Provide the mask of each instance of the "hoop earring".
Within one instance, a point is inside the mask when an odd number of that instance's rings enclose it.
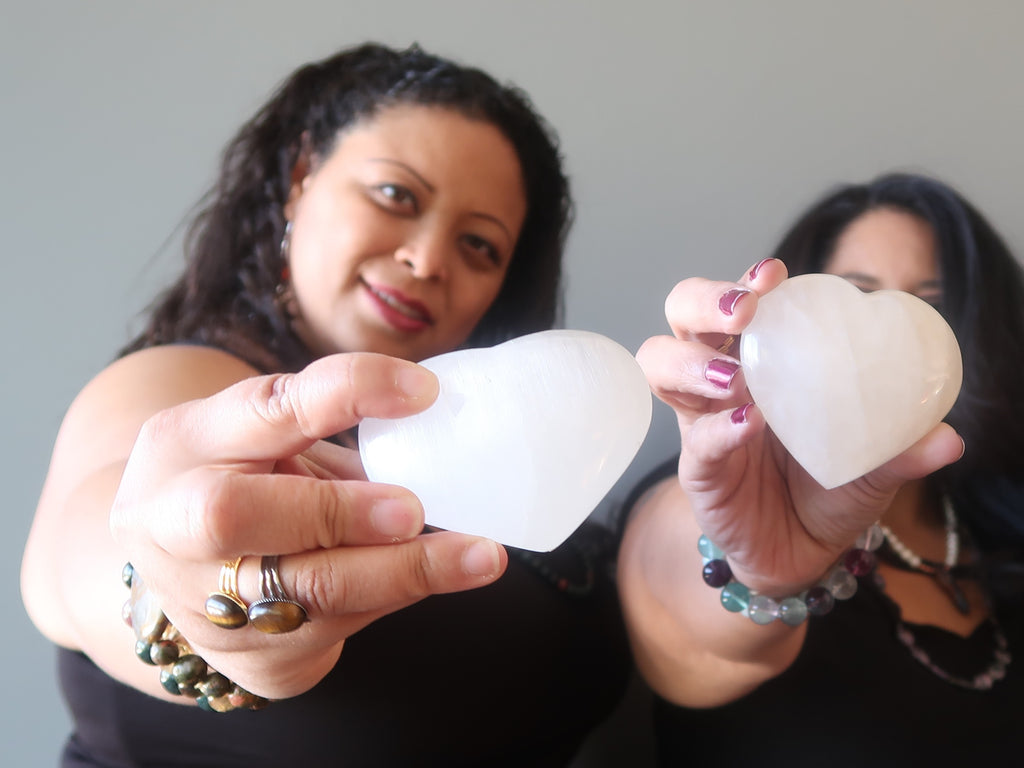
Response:
[[[292,230],[292,220],[287,220],[280,245],[280,257],[282,265],[278,283],[275,288],[275,302],[284,315],[290,319],[294,319],[295,315],[294,308],[294,296],[290,279],[290,246]]]

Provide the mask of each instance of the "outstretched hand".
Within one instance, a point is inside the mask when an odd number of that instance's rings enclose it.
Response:
[[[854,540],[886,511],[899,487],[908,480],[922,477],[960,458],[964,443],[949,425],[939,424],[906,452],[857,480],[826,491],[790,456],[768,427],[745,386],[739,362],[730,352],[738,352],[738,337],[754,317],[759,299],[787,278],[786,268],[779,260],[767,259],[754,266],[737,284],[694,278],[679,283],[666,300],[666,316],[674,336],[649,338],[636,355],[656,396],[672,407],[678,419],[681,441],[679,480],[703,532],[726,553],[737,579],[755,590],[774,595],[791,594],[814,582]]]
[[[245,380],[213,396],[163,410],[144,424],[125,469],[110,517],[111,529],[171,621],[211,665],[252,692],[272,698],[297,694],[311,687],[334,666],[346,638],[378,617],[432,594],[468,589],[492,582],[503,572],[508,557],[495,542],[447,532],[423,534],[423,509],[415,496],[404,488],[367,482],[357,452],[323,440],[356,425],[364,417],[395,418],[422,411],[437,398],[437,380],[430,371],[411,363],[371,353],[322,358],[297,374],[275,374]],[[216,588],[222,563],[246,555],[239,573],[239,593],[248,603],[258,597],[258,555],[282,554],[280,571],[286,595],[304,606],[311,620],[289,635],[264,635],[249,627],[234,631],[217,628],[203,616],[205,598]]]

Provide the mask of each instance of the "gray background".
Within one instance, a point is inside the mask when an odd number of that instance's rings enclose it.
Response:
[[[180,264],[180,221],[211,180],[218,152],[233,131],[293,67],[367,38],[402,46],[418,40],[428,49],[476,64],[524,87],[560,133],[578,199],[578,221],[569,245],[567,326],[603,332],[634,351],[645,337],[663,331],[662,300],[676,280],[694,274],[733,279],[768,250],[795,213],[832,183],[897,168],[929,171],[955,184],[985,211],[1019,253],[1024,245],[1022,202],[1024,111],[1022,88],[1024,5],[1011,0],[694,2],[418,2],[414,0],[252,2],[39,2],[0,9],[0,215],[4,272],[2,401],[7,414],[2,457],[10,525],[1,545],[0,588],[7,613],[3,637],[5,683],[0,724],[5,766],[52,766],[69,725],[53,683],[52,649],[28,622],[20,603],[17,568],[54,436],[70,399],[126,338],[135,314]],[[586,765],[641,765],[647,758],[640,707],[618,717],[579,762]],[[673,426],[667,410],[658,406],[650,437],[609,505],[638,474],[672,449]]]

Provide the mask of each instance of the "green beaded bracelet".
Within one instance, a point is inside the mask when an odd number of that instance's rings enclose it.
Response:
[[[725,610],[746,615],[756,624],[767,625],[778,619],[788,626],[798,626],[810,616],[824,616],[832,610],[836,600],[850,599],[857,591],[857,577],[871,573],[877,562],[874,552],[881,544],[884,537],[877,525],[873,525],[838,561],[818,584],[794,596],[778,599],[757,593],[734,579],[732,572],[723,552],[703,534],[698,538],[698,549],[702,555],[704,580],[709,586],[720,589],[720,600]]]
[[[226,712],[238,709],[258,710],[267,706],[269,700],[246,691],[212,668],[199,656],[193,653],[188,643],[163,613],[130,562],[122,569],[122,580],[131,590],[131,596],[124,606],[124,619],[136,635],[135,654],[142,662],[160,668],[160,681],[165,690],[175,695],[182,695],[194,699],[200,708],[214,712]]]

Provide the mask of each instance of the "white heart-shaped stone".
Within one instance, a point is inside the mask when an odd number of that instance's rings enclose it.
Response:
[[[749,391],[773,431],[792,456],[825,488],[833,488],[860,477],[908,448],[942,420],[956,400],[962,381],[962,364],[959,347],[952,331],[936,309],[911,294],[887,289],[866,294],[836,275],[810,274],[789,279],[760,299],[756,315],[741,337],[740,355]]]
[[[364,467],[370,480],[401,485],[413,491],[423,504],[428,525],[488,537],[509,546],[545,552],[557,547],[584,521],[633,460],[649,429],[652,411],[651,394],[643,372],[631,354],[619,344],[599,334],[569,329],[529,334],[489,348],[454,351],[421,362],[439,377],[440,393],[436,403],[419,414],[396,420],[365,419],[359,427],[359,446]]]

